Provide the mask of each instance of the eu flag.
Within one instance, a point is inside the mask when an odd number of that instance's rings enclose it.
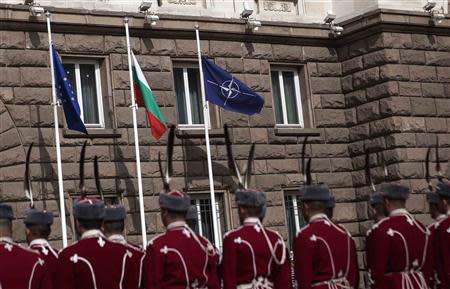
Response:
[[[78,102],[68,78],[63,66],[59,55],[54,47],[52,45],[52,54],[54,66],[54,73],[56,90],[57,96],[61,104],[62,104],[68,128],[72,130],[75,130],[85,134],[88,134],[84,124],[80,117],[81,113],[80,108]]]
[[[207,100],[227,110],[245,114],[252,115],[261,111],[264,105],[264,99],[254,91],[243,83],[205,57],[202,57],[202,65],[204,77],[205,91]]]

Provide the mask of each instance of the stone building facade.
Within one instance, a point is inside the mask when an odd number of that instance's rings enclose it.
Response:
[[[326,25],[273,22],[265,22],[258,32],[247,31],[242,20],[162,15],[157,27],[149,28],[140,14],[129,14],[133,49],[167,121],[177,125],[173,187],[184,188],[195,198],[204,218],[211,218],[205,200],[209,189],[203,131],[180,124],[180,104],[177,100],[177,71],[189,78],[188,70],[196,65],[195,23],[200,26],[202,52],[216,63],[253,88],[265,98],[265,106],[261,114],[250,117],[223,111],[211,105],[211,140],[215,187],[218,193],[221,226],[224,232],[239,225],[231,191],[237,185],[228,172],[222,126],[227,123],[231,128],[235,156],[244,164],[251,144],[256,142],[256,157],[252,185],[267,192],[269,206],[265,224],[290,239],[289,229],[301,225],[301,220],[295,220],[295,195],[303,180],[300,157],[302,141],[308,135],[307,155],[312,157],[313,180],[328,183],[337,199],[335,218],[350,230],[356,240],[360,251],[364,251],[364,234],[371,222],[367,214],[367,196],[371,193],[364,176],[364,147],[372,151],[371,165],[376,184],[384,180],[380,161],[383,156],[388,165],[389,181],[398,181],[410,187],[413,192],[407,206],[421,221],[430,222],[423,190],[426,186],[424,161],[427,148],[439,145],[444,172],[450,173],[446,163],[450,156],[450,17],[438,25],[431,24],[427,13],[378,9],[340,23],[345,30],[342,36],[333,37]],[[63,114],[59,110],[64,183],[68,213],[71,213],[71,200],[78,195],[78,162],[82,144],[87,138],[86,171],[88,192],[95,194],[93,175],[93,157],[99,156],[101,181],[106,198],[115,199],[117,192],[122,193],[122,200],[129,210],[126,234],[138,244],[140,233],[133,132],[129,90],[128,67],[122,13],[52,8],[53,43],[66,63],[95,63],[98,93],[103,117],[100,126],[90,128],[88,138],[67,130]],[[19,5],[1,5],[0,10],[0,200],[14,204],[16,215],[21,217],[28,205],[23,190],[24,161],[27,147],[34,142],[31,169],[34,192],[57,215],[51,238],[60,248],[61,231],[59,220],[57,175],[50,74],[45,19],[30,17],[27,9]],[[144,109],[139,109],[138,120],[147,228],[147,234],[151,236],[163,230],[158,213],[157,195],[162,188],[157,161],[159,152],[165,155],[166,136],[157,142],[151,135]],[[283,111],[274,100],[280,79],[287,81],[283,72],[293,72],[298,105],[304,125],[291,125],[276,116],[279,111],[289,114],[285,103]],[[15,240],[24,241],[23,224],[19,218],[15,223]],[[68,225],[71,240],[73,224]],[[209,233],[205,224],[203,234]]]

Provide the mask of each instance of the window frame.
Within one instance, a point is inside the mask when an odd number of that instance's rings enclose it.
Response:
[[[85,124],[86,129],[105,129],[105,119],[103,103],[102,83],[101,74],[101,65],[99,60],[91,59],[82,59],[68,58],[63,60],[63,65],[68,64],[72,64],[74,65],[77,95],[77,100],[79,104],[80,108],[81,115],[80,116],[84,124],[84,119],[83,100],[82,92],[81,79],[80,64],[90,64],[94,65],[95,71],[95,78],[97,97],[97,102],[99,118],[99,123],[95,124]]]
[[[183,88],[185,93],[184,104],[185,105],[188,122],[187,124],[178,123],[177,128],[181,130],[203,130],[206,122],[210,131],[211,127],[211,107],[209,110],[209,114],[206,115],[206,120],[204,115],[204,111],[200,112],[204,120],[204,124],[192,124],[192,106],[189,87],[188,74],[187,69],[191,68],[197,69],[199,74],[200,80],[201,81],[200,70],[198,64],[188,61],[186,62],[182,61],[173,63],[173,70],[174,86],[175,84],[175,69],[183,69]],[[203,101],[203,97],[201,89],[201,83],[199,88],[200,92],[201,106],[203,109],[205,104]],[[175,86],[174,88],[175,98],[177,99]],[[178,103],[176,100],[177,110],[176,109],[178,115]],[[178,116],[177,117],[177,121],[179,121]]]
[[[288,231],[288,243],[290,247],[292,246],[291,242],[293,242],[293,241],[297,235],[301,230],[307,223],[305,219],[305,223],[301,226],[300,218],[304,219],[302,215],[301,214],[301,206],[299,201],[297,200],[299,196],[298,190],[292,189],[286,189],[284,190],[283,191],[283,205],[285,209],[285,221]],[[292,208],[294,213],[294,217],[295,231],[293,236],[290,235],[288,223],[288,210],[287,205],[286,198],[290,198],[292,203]]]
[[[303,101],[304,95],[307,96],[301,84],[301,79],[303,79],[301,74],[303,68],[296,66],[286,66],[274,64],[271,64],[270,73],[270,77],[273,72],[277,72],[278,76],[278,80],[280,92],[281,104],[283,123],[277,123],[275,108],[275,101],[274,88],[271,80],[271,90],[273,105],[273,109],[275,124],[275,128],[305,128],[308,121],[307,117],[305,116],[304,109],[305,104]],[[285,94],[284,89],[284,85],[283,72],[294,72],[294,80],[295,96],[297,107],[297,116],[299,120],[299,123],[294,123],[290,124],[288,119]]]
[[[217,217],[219,228],[219,232],[220,236],[218,241],[221,249],[223,245],[223,238],[226,232],[228,225],[228,212],[227,207],[226,196],[225,192],[221,191],[215,191],[216,209]],[[207,238],[207,237],[203,235],[201,223],[202,218],[201,217],[200,203],[199,200],[207,200],[211,203],[210,193],[206,191],[197,191],[192,194],[190,194],[191,200],[195,202],[195,204],[197,211],[197,222],[198,232],[202,237]],[[223,220],[220,215],[220,210],[219,197],[221,198],[223,211]],[[221,222],[223,221],[224,228],[222,228]],[[212,216],[212,209],[211,214]]]

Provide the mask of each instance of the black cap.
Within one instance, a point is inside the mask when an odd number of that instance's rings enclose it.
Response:
[[[74,207],[74,216],[76,219],[89,220],[103,220],[105,216],[105,206],[104,202],[98,199],[85,198],[75,202]]]
[[[31,208],[27,210],[26,209],[24,221],[25,225],[52,225],[53,223],[54,217],[52,212],[49,212],[45,210],[41,211],[38,210],[34,208]]]
[[[392,183],[383,183],[380,187],[380,191],[383,197],[386,198],[396,200],[404,200],[408,199],[410,191],[408,187],[398,184]]]
[[[189,196],[185,193],[180,191],[173,191],[160,193],[159,199],[160,207],[171,211],[180,212],[187,212],[189,208],[191,205],[191,200]]]
[[[335,207],[336,205],[336,200],[334,196],[330,196],[330,197],[327,202],[326,204],[326,208],[331,209]]]
[[[378,205],[383,204],[383,197],[380,193],[376,192],[375,192],[371,194],[369,198],[369,205],[372,207],[374,207]]]
[[[126,210],[124,206],[120,205],[107,205],[105,208],[105,215],[104,220],[105,222],[120,221],[125,219],[126,217]]]
[[[238,189],[235,194],[236,202],[239,206],[257,207],[258,208],[262,207],[266,205],[266,197],[264,192],[256,190],[246,189]]]
[[[329,187],[325,184],[312,184],[314,185],[309,185],[305,186],[300,189],[300,200],[303,201],[319,201],[328,202],[330,199],[330,191]]]
[[[442,181],[444,182],[440,182],[437,184],[436,191],[437,194],[443,197],[448,198],[450,197],[450,182],[446,182]]]
[[[4,203],[0,203],[0,219],[6,219],[13,220],[14,218],[14,216],[12,208],[10,205]]]
[[[428,191],[426,194],[426,199],[429,204],[438,204],[440,203],[440,199],[438,194],[434,192]]]
[[[185,217],[186,220],[190,220],[194,221],[195,220],[196,222],[197,218],[197,214],[198,215],[196,206],[192,205],[188,210]]]

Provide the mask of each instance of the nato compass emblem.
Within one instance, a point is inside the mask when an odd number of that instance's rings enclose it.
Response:
[[[226,97],[226,99],[223,106],[227,105],[228,100],[233,99],[240,95],[241,94],[252,96],[254,96],[254,94],[247,93],[243,92],[241,92],[238,83],[235,82],[234,77],[230,80],[225,81],[220,85],[212,81],[208,80],[207,81],[207,82],[217,86],[221,89],[221,92],[224,97]]]

